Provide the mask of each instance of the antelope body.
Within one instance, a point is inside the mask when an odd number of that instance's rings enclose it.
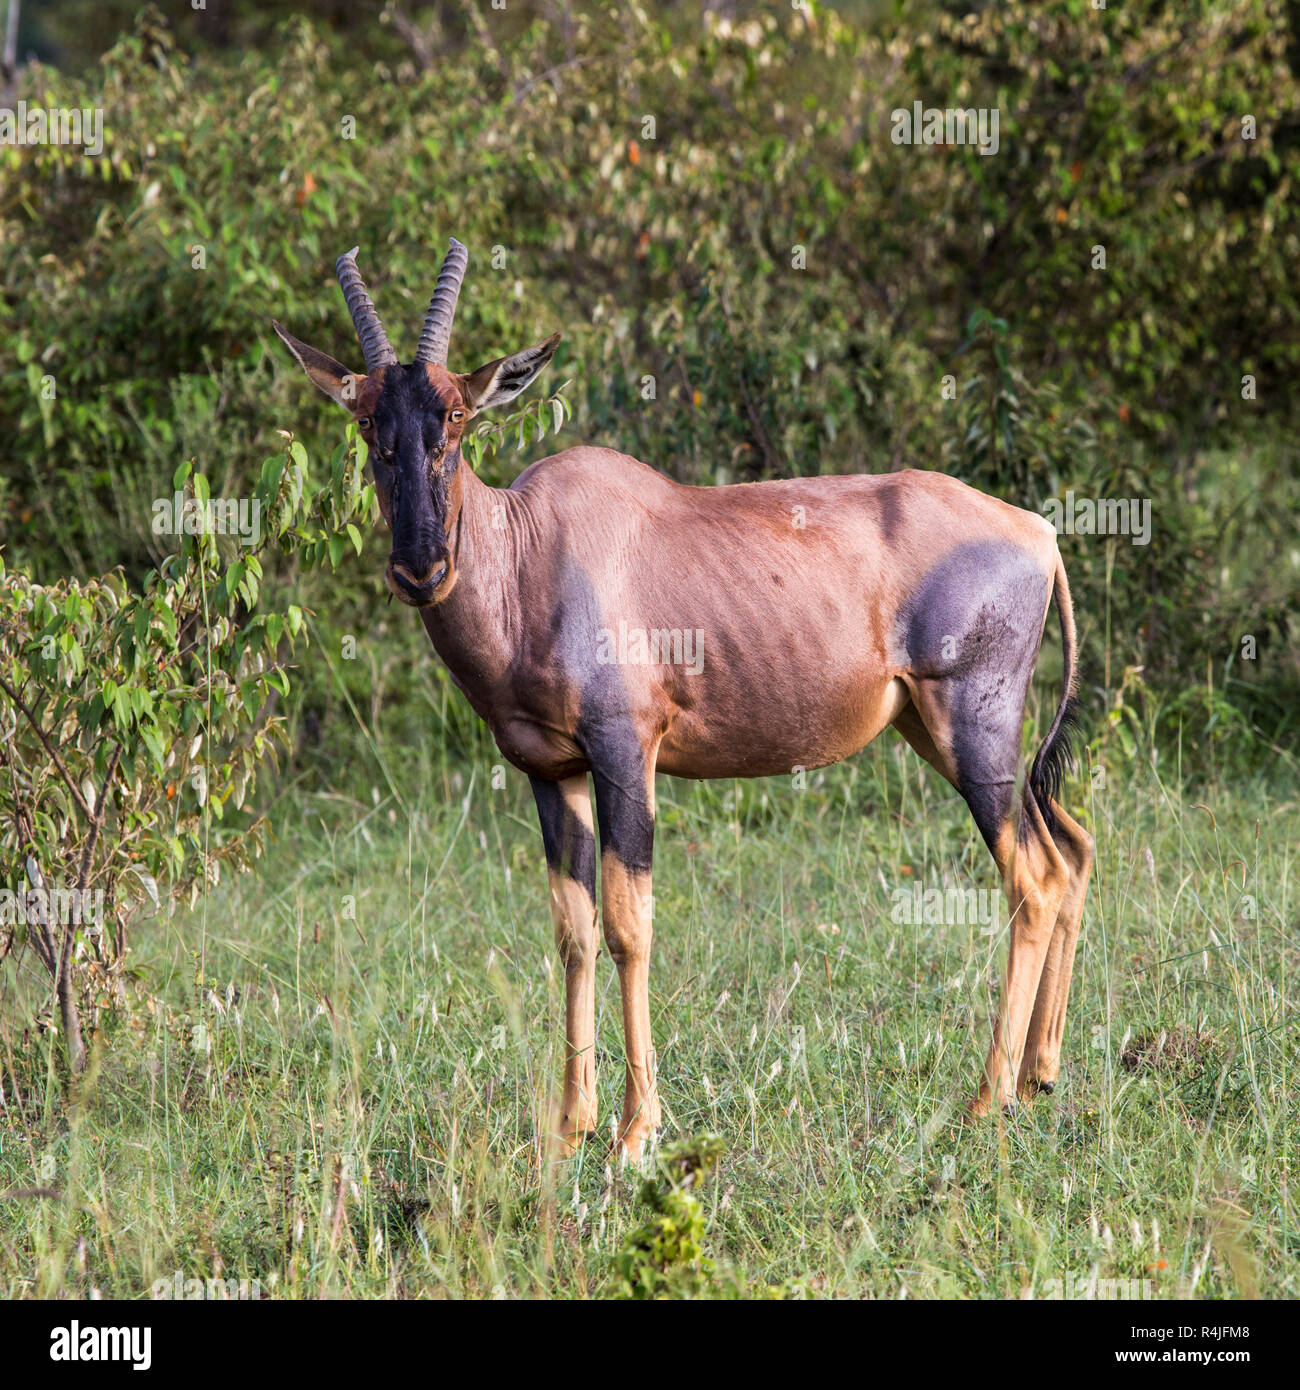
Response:
[[[464,375],[448,372],[445,359],[466,252],[453,240],[412,365],[399,365],[348,253],[338,273],[366,358],[366,373],[356,374],[275,327],[314,382],[352,413],[370,450],[381,509],[394,534],[386,584],[400,600],[418,609],[435,649],[508,760],[531,778],[547,857],[556,941],[565,966],[567,1060],[556,1134],[569,1150],[595,1129],[594,972],[598,946],[596,831],[604,939],[620,975],[627,1074],[618,1140],[634,1153],[661,1121],[648,1005],[655,772],[694,778],[766,776],[825,765],[855,753],[891,725],[961,792],[998,867],[1012,914],[1005,988],[973,1111],[1055,1086],[1070,979],[1093,851],[1091,838],[1054,800],[1068,748],[1076,643],[1069,590],[1051,525],[936,472],[806,478],[720,487],[686,487],[611,449],[576,447],[530,466],[507,490],[486,487],[461,459],[460,440],[469,418],[522,392],[552,356],[558,337]],[[1056,600],[1065,656],[1065,689],[1053,725],[1018,795],[1022,714],[1049,606]],[[624,643],[626,632],[694,638],[693,660],[672,640]]]

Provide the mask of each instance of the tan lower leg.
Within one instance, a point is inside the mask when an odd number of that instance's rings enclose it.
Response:
[[[1029,801],[1023,814],[1032,818],[1023,841],[1017,844],[1010,828],[995,852],[1003,871],[1010,917],[1008,958],[1001,1004],[978,1095],[971,1108],[973,1113],[982,1113],[995,1104],[1007,1108],[1015,1104],[1016,1084],[1028,1029],[1066,881],[1065,864],[1048,835],[1037,808]]]
[[[565,973],[565,1022],[566,1052],[562,1101],[554,1132],[570,1151],[596,1128],[594,994],[598,934],[595,905],[582,884],[552,870],[549,874],[552,911],[557,945]]]
[[[554,865],[547,872],[556,945],[564,969],[566,1050],[562,1099],[559,1114],[554,1118],[553,1131],[563,1152],[570,1153],[597,1127],[595,1056],[595,971],[599,938],[596,908],[590,887]],[[586,836],[594,851],[594,831],[587,778],[582,776],[560,783],[560,791],[576,837]],[[565,845],[558,862],[566,867],[581,847]]]
[[[1042,972],[1018,1078],[1018,1092],[1023,1098],[1041,1089],[1051,1090],[1057,1080],[1073,966],[1093,857],[1092,837],[1057,807],[1058,839],[1069,870],[1069,881],[1058,914]]]
[[[619,974],[626,1050],[625,1100],[617,1138],[627,1153],[636,1156],[648,1135],[660,1125],[660,1113],[656,1075],[656,1058],[652,1043],[648,995],[649,956],[652,938],[650,874],[630,872],[614,853],[606,851],[601,859],[601,885],[605,938]]]

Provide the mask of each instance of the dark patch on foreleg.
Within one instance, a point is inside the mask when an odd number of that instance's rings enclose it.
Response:
[[[604,937],[619,974],[627,1063],[624,1104],[618,1137],[625,1152],[635,1155],[660,1122],[656,1057],[652,1042],[648,993],[648,975],[652,938],[653,752],[628,738],[618,740],[624,759],[605,765],[592,764],[601,842],[601,895]]]
[[[565,1151],[570,1153],[596,1126],[594,991],[598,938],[595,890],[595,839],[586,774],[555,783],[531,778],[547,857],[549,892],[556,943],[565,971],[566,1051],[563,1100],[552,1130]]]
[[[584,886],[594,902],[595,895],[595,838],[590,818],[584,823],[568,802],[562,789],[564,784],[531,777],[530,781],[537,806],[548,867]]]

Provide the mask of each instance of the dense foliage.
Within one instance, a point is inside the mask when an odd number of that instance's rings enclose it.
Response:
[[[616,3],[333,0],[174,0],[136,16],[137,0],[25,4],[12,101],[102,109],[106,149],[0,145],[0,889],[102,893],[104,908],[0,920],[0,1291],[123,1297],[229,1272],[275,1296],[1057,1295],[1081,1282],[1162,1296],[1294,1295],[1294,789],[1300,581],[1296,284],[1300,5],[1294,0],[997,3]],[[386,608],[364,454],[272,335],[270,321],[359,366],[332,264],[353,243],[395,343],[409,354],[449,234],[471,247],[451,365],[468,368],[563,330],[557,363],[515,411],[483,423],[465,453],[494,484],[561,443],[593,439],[697,484],[823,472],[937,467],[1034,510],[1103,501],[1141,506],[1141,537],[1071,525],[1061,537],[1080,628],[1088,735],[1070,797],[1099,846],[1073,992],[1067,1069],[1054,1102],[956,1138],[949,1098],[975,1074],[1002,934],[926,921],[899,933],[883,920],[894,886],[993,884],[993,867],[959,797],[892,739],[807,781],[661,787],[655,893],[661,1081],[670,1128],[710,1137],[664,1150],[640,1183],[588,1147],[570,1169],[537,1162],[548,1080],[562,1067],[562,960],[544,955],[550,895],[533,809],[403,607]],[[918,103],[997,111],[1000,149],[895,144],[893,113]],[[207,499],[260,505],[253,544],[156,523]],[[621,1101],[619,1009],[611,992],[598,1012],[602,1114]],[[1056,709],[1060,673],[1052,624],[1030,714]],[[219,871],[243,866],[271,825],[280,841],[253,878]],[[90,1083],[49,1085],[63,1047]]]
[[[566,9],[550,18],[448,5],[372,18],[340,9],[282,22],[283,8],[224,6],[220,33],[148,11],[100,63],[23,70],[27,100],[104,109],[105,154],[48,146],[1,150],[0,505],[7,561],[45,580],[158,562],[149,511],[180,459],[195,458],[221,494],[247,494],[275,427],[291,427],[313,449],[333,450],[341,423],[305,386],[268,330],[271,316],[346,361],[357,357],[331,272],[335,255],[355,243],[387,324],[409,348],[449,233],[468,243],[474,256],[452,350],[465,368],[561,328],[560,377],[571,377],[577,416],[567,434],[620,447],[689,482],[908,466],[942,468],[1031,508],[1068,495],[1149,500],[1152,538],[1063,536],[1083,630],[1086,682],[1094,716],[1124,688],[1174,726],[1194,703],[1191,733],[1253,726],[1286,745],[1297,680],[1296,428],[1297,94],[1293,17],[1278,0],[1110,7],[1062,0],[955,12],[927,3],[851,23],[824,9],[773,5],[740,14],[628,5]],[[412,692],[406,676],[373,697],[385,661],[419,651],[419,625],[378,613],[374,556],[329,587],[294,587],[335,637],[364,630],[365,660],[309,675],[290,713],[329,741],[341,690],[376,712]],[[1000,152],[893,144],[889,113],[917,101],[999,109]],[[507,482],[518,455],[506,454],[490,477]],[[82,57],[86,33],[63,38]]]
[[[0,963],[27,947],[49,977],[52,1007],[42,1023],[52,1025],[55,1002],[71,1068],[79,1072],[87,1061],[82,1021],[123,1000],[127,926],[139,908],[188,893],[219,883],[223,863],[244,869],[263,843],[264,822],[240,812],[284,733],[274,702],[291,692],[287,666],[304,625],[304,612],[291,602],[283,613],[261,607],[264,551],[277,547],[302,553],[308,562],[336,566],[344,551],[361,540],[354,518],[369,523],[376,504],[351,446],[338,450],[328,486],[309,491],[307,454],[291,439],[280,454],[265,461],[254,492],[247,544],[218,540],[208,479],[183,463],[175,473],[174,551],[134,590],[117,570],[102,579],[41,584],[0,567],[0,854],[6,870],[22,865],[23,888],[9,889],[0,922]],[[229,814],[235,824],[214,835]]]

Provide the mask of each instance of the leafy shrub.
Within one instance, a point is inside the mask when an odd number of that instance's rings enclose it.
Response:
[[[448,233],[473,252],[453,350],[469,366],[558,328],[584,438],[630,452],[686,483],[711,483],[784,474],[940,466],[1024,506],[1070,490],[1152,499],[1157,532],[1146,549],[1075,537],[1062,541],[1081,618],[1086,692],[1104,705],[1115,673],[1135,665],[1162,691],[1209,667],[1247,725],[1278,742],[1300,682],[1294,530],[1300,499],[1295,449],[1297,206],[1289,193],[1300,170],[1294,14],[1279,0],[1092,8],[1058,0],[961,11],[925,3],[853,22],[812,6],[736,20],[686,7],[586,9],[549,23],[512,10],[493,22],[446,5],[378,27],[340,7],[244,51],[183,30],[191,58],[154,11],[82,78],[36,65],[23,73],[25,99],[105,109],[107,150],[98,160],[61,146],[0,149],[0,411],[0,510],[9,554],[40,576],[146,570],[161,559],[146,510],[179,458],[194,457],[222,491],[248,490],[274,428],[291,424],[314,454],[333,450],[338,419],[311,401],[268,330],[271,315],[345,361],[356,357],[331,267],[353,242],[394,339],[415,334]],[[374,749],[381,709],[405,745],[447,688],[422,651],[419,624],[378,619],[363,663],[380,693],[359,702],[322,668],[297,688],[287,708],[334,765],[357,741],[330,733],[362,718]],[[888,114],[915,101],[999,108],[1002,153],[893,145]],[[314,576],[289,562],[275,576],[304,608],[319,607],[325,650],[375,609],[374,578]],[[224,6],[222,40],[265,33],[277,10]],[[1253,666],[1238,656],[1244,635],[1256,639]],[[488,480],[510,480],[501,455]]]
[[[642,1181],[639,1198],[650,1214],[645,1222],[629,1233],[616,1259],[622,1297],[633,1299],[678,1298],[700,1296],[708,1291],[714,1266],[705,1253],[707,1220],[694,1189],[700,1180],[716,1169],[725,1145],[719,1137],[708,1135],[667,1146],[656,1154],[653,1174]]]
[[[184,463],[172,479],[182,503],[177,550],[134,589],[119,571],[97,579],[43,584],[0,563],[0,856],[8,910],[0,919],[0,961],[28,946],[50,980],[72,1071],[87,1063],[81,1019],[123,1002],[129,921],[140,909],[215,885],[223,868],[243,870],[261,847],[266,822],[245,811],[259,772],[283,743],[283,717],[274,713],[276,699],[290,694],[288,662],[304,629],[304,612],[292,603],[279,613],[264,606],[262,555],[274,546],[333,567],[361,540],[353,518],[367,521],[377,509],[353,447],[338,450],[328,485],[309,493],[307,451],[291,438],[282,453],[265,461],[247,515],[262,521],[252,545],[230,549],[204,515],[212,499],[207,478]]]

